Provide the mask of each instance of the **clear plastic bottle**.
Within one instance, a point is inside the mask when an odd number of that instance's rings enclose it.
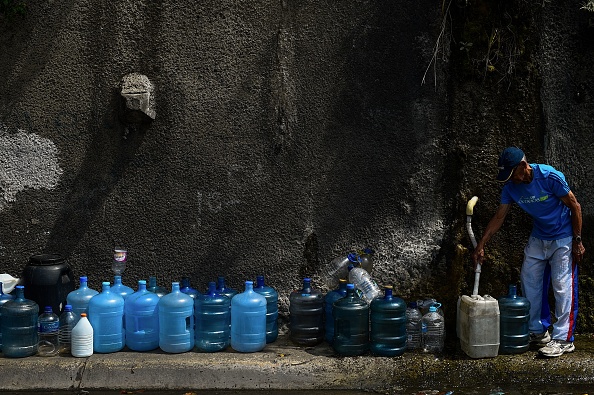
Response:
[[[289,326],[290,332],[290,339],[296,344],[302,346],[313,346],[321,343],[324,339],[324,326],[323,322],[324,316],[324,297],[320,290],[312,288],[310,278],[304,278],[302,288],[292,291],[289,298],[290,302],[289,308],[290,316],[290,322]]]
[[[67,304],[71,305],[73,312],[75,316],[75,325],[80,318],[82,313],[88,313],[88,308],[89,302],[91,298],[99,293],[97,290],[92,289],[88,287],[88,278],[85,276],[81,276],[79,288],[72,291],[67,295]]]
[[[76,325],[72,330],[71,337],[71,354],[75,357],[90,357],[93,353],[94,330],[87,317],[87,313],[82,313]]]
[[[147,290],[156,294],[160,297],[164,296],[164,295],[168,294],[168,290],[162,287],[157,285],[157,280],[156,276],[150,276],[149,279],[149,283],[147,287]]]
[[[114,278],[114,283],[112,287],[111,285],[111,292],[118,294],[125,300],[127,296],[132,294],[134,291],[131,287],[127,286],[122,283],[122,276],[120,275],[115,275]]]
[[[67,304],[59,318],[60,325],[59,328],[59,351],[61,355],[71,355],[71,334],[72,330],[75,326],[76,318],[72,310],[72,306]]]
[[[328,265],[326,271],[324,275],[324,281],[326,285],[329,289],[335,289],[338,285],[341,278],[345,279],[348,278],[348,268],[349,264],[359,265],[359,256],[355,253],[351,252],[345,256],[343,255],[334,258]]]
[[[430,353],[439,353],[443,351],[445,336],[444,318],[437,311],[438,307],[432,304],[429,308],[429,312],[423,316],[422,320],[423,324],[423,351]]]
[[[112,270],[115,275],[122,275],[126,267],[127,259],[127,249],[114,248],[114,254],[112,264]]]
[[[370,247],[366,247],[362,250],[358,251],[358,255],[359,253],[361,267],[366,270],[369,274],[371,274],[373,269],[373,257],[375,253]]]
[[[266,307],[267,303],[265,297],[253,291],[253,281],[245,281],[245,291],[234,296],[231,301],[231,347],[238,352],[254,352],[261,351],[266,345]]]
[[[38,334],[38,318],[39,308],[37,303],[24,297],[24,286],[16,285],[16,298],[1,305],[0,306],[0,312],[2,319],[0,330],[3,335],[3,356],[12,358],[25,357],[33,355],[37,352]]]
[[[416,302],[409,302],[408,306],[406,310],[406,322],[407,344],[407,350],[416,350],[422,348],[422,316],[421,312],[418,308]]]
[[[254,291],[264,296],[267,300],[266,331],[266,343],[272,343],[278,338],[278,292],[272,287],[265,285],[265,280],[263,275],[258,275],[256,287],[254,287]]]
[[[9,301],[14,299],[14,296],[9,294],[5,294],[3,291],[3,285],[1,281],[0,283],[0,306]],[[0,310],[0,352],[2,349],[2,340],[1,323],[2,317],[1,312],[1,308]]]
[[[325,320],[325,338],[328,344],[332,344],[333,340],[334,332],[334,320],[332,311],[334,302],[346,296],[347,290],[347,279],[340,279],[338,288],[334,290],[327,293],[324,298]]]
[[[38,341],[37,352],[39,356],[56,356],[59,352],[59,330],[60,326],[59,317],[55,314],[54,314],[51,306],[46,306],[43,313],[38,317]]]
[[[349,270],[349,282],[353,284],[361,293],[361,297],[370,304],[372,300],[379,296],[381,292],[379,287],[366,270],[360,267],[354,267],[351,263],[348,268]]]

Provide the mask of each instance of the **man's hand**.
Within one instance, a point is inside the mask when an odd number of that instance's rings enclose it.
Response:
[[[580,240],[580,242],[573,241],[572,246],[572,251],[573,259],[578,263],[582,261],[584,253],[585,253],[585,248]]]
[[[484,258],[484,249],[480,243],[475,249],[472,255],[472,259],[474,264],[474,268],[476,272],[477,264],[479,264],[479,262],[482,266]]]

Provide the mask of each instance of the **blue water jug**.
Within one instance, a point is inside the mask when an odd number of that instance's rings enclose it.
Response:
[[[320,290],[311,288],[311,278],[304,278],[302,289],[298,289],[291,292],[289,299],[290,325],[289,323],[290,335],[290,339],[296,344],[302,346],[313,346],[321,343],[324,339],[324,297]]]
[[[120,351],[125,345],[125,335],[123,322],[124,310],[124,299],[119,295],[111,292],[109,282],[102,282],[102,292],[90,298],[88,309],[88,318],[93,330],[93,351],[96,353],[108,353]]]
[[[370,305],[370,319],[371,323],[370,342],[370,349],[373,354],[381,356],[398,356],[403,354],[406,350],[407,344],[406,321],[406,303],[401,298],[393,296],[393,290],[391,286],[384,287],[384,297],[375,298]]]
[[[231,347],[238,352],[256,352],[262,350],[266,345],[266,308],[267,302],[265,297],[253,291],[253,281],[245,281],[245,291],[234,296],[231,302]]]
[[[2,318],[0,325],[0,331],[3,335],[3,345],[2,352],[5,357],[25,357],[33,355],[37,353],[38,333],[38,322],[39,308],[36,302],[24,298],[24,286],[16,285],[16,298],[1,305],[0,308],[0,314]]]
[[[130,295],[135,292],[132,288],[127,286],[122,283],[122,279],[121,275],[115,275],[114,278],[114,283],[111,287],[110,289],[112,293],[119,294],[124,300],[126,299],[128,295]]]
[[[357,295],[354,285],[349,283],[347,286],[347,295],[343,298],[336,301],[333,306],[334,328],[334,336],[332,346],[337,353],[344,356],[355,356],[363,354],[369,350],[369,304]]]
[[[340,279],[338,288],[327,293],[324,299],[325,323],[325,338],[328,343],[332,345],[334,333],[334,321],[332,313],[333,303],[337,300],[342,298],[346,296],[347,290],[347,279]]]
[[[3,291],[3,285],[1,281],[0,283],[0,306],[9,301],[14,299],[14,296],[9,294],[5,294]],[[0,352],[2,349],[2,341],[1,322],[2,318],[1,313],[1,309],[0,311]]]
[[[200,292],[194,288],[190,286],[190,278],[188,277],[183,277],[181,283],[180,291],[195,299],[200,295]]]
[[[276,290],[269,286],[265,285],[264,275],[259,275],[257,278],[257,285],[254,289],[255,292],[261,294],[266,298],[267,302],[266,327],[266,343],[272,343],[277,339],[278,335],[278,294]]]
[[[88,308],[89,302],[91,298],[99,293],[97,290],[92,289],[88,287],[88,278],[85,276],[81,276],[79,288],[72,291],[67,295],[67,304],[72,305],[72,310],[75,316],[75,321],[74,326],[80,318],[82,313],[88,313]]]
[[[172,282],[172,292],[162,296],[158,304],[159,324],[159,347],[164,351],[170,353],[182,353],[194,349],[194,299],[180,291],[180,286],[179,282]]]
[[[168,290],[158,285],[157,284],[157,280],[156,276],[150,276],[149,279],[149,283],[147,287],[147,290],[156,294],[160,297],[165,296],[168,292]]]
[[[124,308],[125,328],[125,336],[126,346],[132,350],[137,351],[147,351],[159,348],[159,327],[158,304],[160,299],[158,295],[147,290],[146,284],[146,280],[138,280],[138,290],[130,295],[125,300]]]
[[[230,343],[230,299],[226,296],[217,292],[215,282],[210,282],[208,292],[203,295],[199,294],[194,301],[195,331],[195,343],[198,348],[203,351],[210,352],[222,351],[228,347]]]
[[[530,303],[527,298],[518,296],[516,286],[509,284],[508,295],[498,299],[500,318],[500,340],[499,353],[506,354],[513,354],[522,353],[528,350],[530,345],[529,328],[529,317]]]

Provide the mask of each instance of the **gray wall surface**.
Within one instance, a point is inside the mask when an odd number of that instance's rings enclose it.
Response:
[[[457,296],[471,291],[473,277],[464,225],[466,200],[477,194],[476,234],[480,236],[498,201],[499,187],[493,180],[498,153],[508,144],[523,147],[531,161],[547,161],[565,171],[584,209],[586,241],[592,202],[587,199],[594,186],[587,177],[593,112],[590,94],[592,54],[590,15],[569,1],[545,2],[534,10],[532,31],[525,33],[531,43],[532,73],[519,73],[512,83],[484,84],[459,72],[463,54],[455,37],[468,8],[453,2],[447,13],[432,0],[397,2],[365,0],[339,1],[95,1],[31,2],[26,17],[0,26],[0,271],[19,276],[30,255],[41,252],[65,255],[76,276],[88,274],[91,288],[99,289],[101,281],[110,280],[113,246],[126,245],[130,258],[123,282],[134,287],[136,280],[155,274],[164,287],[188,274],[194,286],[202,290],[218,275],[225,275],[230,286],[242,290],[244,281],[262,274],[281,294],[281,311],[286,318],[288,294],[310,275],[316,286],[325,289],[320,277],[332,258],[369,245],[376,251],[374,275],[379,284],[391,284],[402,298],[433,297],[442,300],[452,318]],[[518,209],[489,247],[489,258],[495,263],[485,268],[481,292],[501,297],[510,282],[517,281],[522,248],[531,226]],[[118,85],[123,76],[134,71],[146,75],[155,86],[155,121],[136,127],[120,120]],[[584,92],[578,104],[573,97],[579,85]],[[443,18],[455,28],[442,34]]]

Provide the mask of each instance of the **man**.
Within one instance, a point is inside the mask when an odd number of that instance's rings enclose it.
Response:
[[[498,162],[499,172],[496,179],[504,183],[499,207],[485,229],[482,239],[478,242],[472,257],[475,264],[484,262],[484,246],[500,228],[513,202],[517,204],[533,218],[533,227],[529,240],[524,250],[524,259],[521,271],[521,281],[524,294],[531,304],[529,326],[531,343],[541,346],[539,353],[544,356],[555,357],[574,350],[574,333],[577,317],[577,264],[581,261],[585,251],[581,238],[582,224],[581,207],[568,185],[563,174],[549,165],[528,163],[522,150],[515,147],[508,147],[502,153]],[[555,298],[555,315],[557,319],[553,326],[552,334],[548,334],[548,324],[544,318],[548,315],[547,293],[550,274]],[[543,306],[547,311],[541,320]]]

